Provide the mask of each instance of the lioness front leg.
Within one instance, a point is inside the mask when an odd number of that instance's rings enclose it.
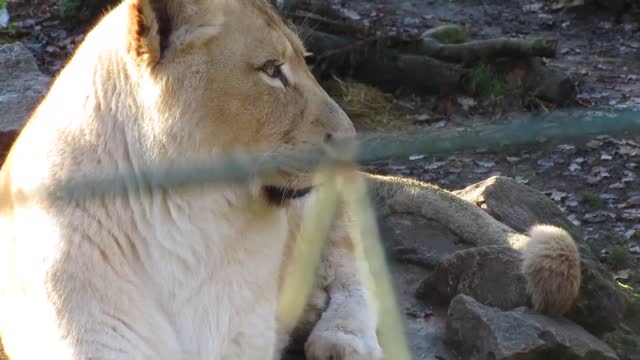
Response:
[[[348,230],[348,220],[347,216],[341,216],[335,222],[329,234],[328,240],[318,272],[315,288],[308,303],[312,304],[322,300],[313,297],[328,297],[328,304],[313,328],[305,346],[306,357],[310,360],[374,360],[382,358],[382,352],[378,342],[376,331],[377,323],[376,312],[362,281],[362,276],[359,272],[356,260],[354,244]]]

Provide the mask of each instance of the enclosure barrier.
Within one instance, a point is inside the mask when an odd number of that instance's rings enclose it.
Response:
[[[273,173],[282,168],[300,171],[314,171],[324,185],[312,192],[304,214],[300,240],[296,244],[291,269],[285,281],[281,316],[297,319],[304,309],[307,295],[311,288],[323,245],[338,203],[342,201],[346,209],[353,217],[352,232],[359,266],[369,292],[375,295],[379,316],[380,340],[386,359],[401,360],[410,359],[410,352],[403,328],[401,314],[397,306],[389,271],[386,265],[372,207],[362,177],[347,176],[341,166],[395,158],[405,158],[413,154],[435,154],[444,155],[459,151],[495,146],[525,144],[543,141],[558,141],[598,135],[626,135],[640,132],[640,111],[615,112],[582,111],[567,113],[554,113],[541,116],[528,116],[510,121],[507,125],[493,126],[480,129],[369,136],[325,146],[305,147],[269,154],[236,154],[223,159],[193,159],[169,166],[157,165],[152,168],[140,169],[135,174],[115,173],[96,174],[91,178],[77,178],[60,185],[51,195],[76,198],[126,192],[146,191],[156,186],[163,187],[185,186],[216,182],[235,181]]]

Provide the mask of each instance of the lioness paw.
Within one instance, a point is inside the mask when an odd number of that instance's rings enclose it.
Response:
[[[305,344],[305,355],[308,360],[382,360],[382,351],[374,334],[368,336],[338,329],[329,329],[321,331],[314,331]]]

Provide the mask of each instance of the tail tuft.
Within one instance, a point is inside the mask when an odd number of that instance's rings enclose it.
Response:
[[[575,242],[567,232],[557,227],[549,225],[535,225],[530,232],[530,241],[525,245],[522,270],[527,280],[527,289],[532,299],[534,310],[552,316],[561,316],[570,310],[574,303],[579,291],[581,278],[580,261],[580,256]]]

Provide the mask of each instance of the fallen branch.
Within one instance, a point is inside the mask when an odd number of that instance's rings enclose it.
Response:
[[[459,44],[443,44],[433,39],[425,37],[419,41],[415,47],[414,52],[425,55],[444,61],[460,63],[467,65],[472,65],[480,63],[491,63],[497,59],[504,58],[556,57],[557,40],[553,39],[528,39],[502,38],[485,40],[471,41]]]
[[[368,28],[355,22],[342,19],[336,20],[318,15],[307,11],[299,10],[291,12],[287,11],[283,12],[286,17],[297,23],[303,24],[304,28],[312,28],[321,31],[329,31],[335,34],[353,35],[360,34],[364,35],[370,32]]]
[[[392,48],[402,48],[402,38],[380,36],[358,41],[342,36],[305,29],[307,48],[317,56],[312,70],[318,78],[325,78],[331,75],[351,76],[357,80],[379,87],[386,91],[394,91],[400,89],[429,94],[439,94],[443,92],[455,93],[469,90],[469,75],[474,70],[457,63],[443,61],[430,56],[404,53]],[[524,60],[494,60],[490,64],[498,75],[497,81],[505,82],[504,78],[516,68],[520,68],[522,73],[521,83],[514,87],[526,89],[531,94],[543,100],[558,104],[566,104],[574,101],[577,93],[575,85],[569,76],[542,65],[540,61],[525,58]],[[479,43],[492,43],[490,40]],[[463,46],[467,44],[445,46]]]
[[[533,95],[543,100],[562,105],[572,104],[576,101],[577,89],[574,81],[567,74],[550,68],[543,65],[539,59],[528,59],[526,62],[528,70],[525,80],[526,85]]]
[[[345,17],[327,3],[319,0],[278,0],[279,10],[297,22],[307,47],[314,55],[312,66],[313,72],[320,80],[334,76],[352,77],[359,81],[393,92],[400,89],[427,94],[452,94],[471,91],[474,95],[496,97],[493,90],[486,93],[476,90],[491,88],[501,89],[497,97],[522,90],[542,100],[562,105],[574,102],[577,92],[573,81],[567,76],[542,65],[535,57],[556,57],[558,40],[537,38],[531,39],[503,38],[473,41],[466,41],[465,28],[454,24],[443,25],[424,32],[421,37],[408,39],[397,36],[378,35],[368,36],[372,31]],[[489,86],[477,86],[472,85],[474,68],[479,65],[488,66],[490,70]],[[517,67],[521,73],[515,85],[508,79]]]
[[[376,54],[367,57],[363,62],[359,63],[353,74],[354,78],[379,87],[387,91],[393,91],[398,89],[409,90],[424,93],[437,94],[443,91],[455,93],[463,90],[463,80],[468,70],[458,65],[445,62],[426,56],[399,53],[384,49],[381,54]]]

